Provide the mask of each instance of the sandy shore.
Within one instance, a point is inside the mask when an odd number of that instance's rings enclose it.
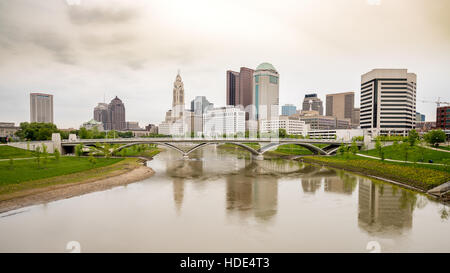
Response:
[[[69,184],[51,186],[43,189],[39,189],[29,190],[25,196],[15,198],[3,201],[0,201],[0,213],[6,212],[28,206],[46,203],[58,200],[65,199],[93,192],[105,190],[139,181],[151,176],[155,173],[152,169],[145,166],[140,166],[133,169],[128,172],[115,176],[94,180],[90,180]]]

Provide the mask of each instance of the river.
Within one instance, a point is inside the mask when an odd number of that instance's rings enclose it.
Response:
[[[107,190],[0,214],[0,252],[68,252],[66,245],[71,241],[78,242],[82,252],[369,252],[367,245],[374,245],[380,252],[450,252],[450,222],[448,218],[449,208],[422,195],[389,184],[376,181],[344,171],[282,160],[271,160],[257,161],[251,160],[246,152],[224,151],[215,147],[208,147],[194,153],[189,160],[183,160],[178,152],[164,151],[147,164],[157,172],[154,176],[143,181]]]

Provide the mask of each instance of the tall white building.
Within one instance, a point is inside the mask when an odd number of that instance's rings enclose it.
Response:
[[[407,135],[409,131],[415,127],[416,99],[416,88],[417,76],[413,73],[408,73],[407,69],[375,69],[361,76],[361,96],[360,119],[360,125],[361,129],[367,129],[376,135],[380,134],[384,135],[397,134]]]
[[[260,121],[263,120],[278,120],[279,114],[279,75],[275,68],[269,63],[261,63],[256,69],[253,75],[253,101],[255,106],[256,114],[256,120]]]
[[[30,122],[47,123],[54,123],[53,116],[53,95],[48,94],[36,93],[30,93]]]
[[[172,113],[172,117],[175,119],[181,118],[183,115],[185,110],[184,89],[184,85],[181,78],[179,71],[174,82],[173,93]]]
[[[172,109],[166,112],[165,120],[159,124],[159,132],[160,134],[176,136],[184,136],[188,134],[190,127],[190,118],[185,109],[184,90],[184,85],[180,75],[178,71],[174,84],[173,90],[173,94]]]
[[[224,134],[228,136],[233,136],[236,134],[242,134],[243,137],[245,133],[245,111],[241,110],[240,108],[231,106],[209,109],[203,114],[203,135],[211,137],[222,137]]]
[[[260,123],[260,129],[261,133],[278,132],[279,129],[284,129],[288,135],[300,135],[307,136],[310,126],[303,121],[292,117],[282,115],[276,120],[262,120]]]

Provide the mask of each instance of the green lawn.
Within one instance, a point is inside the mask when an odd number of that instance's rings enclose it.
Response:
[[[92,165],[87,157],[61,157],[58,162],[55,158],[48,158],[45,163],[41,162],[40,166],[38,167],[37,163],[34,159],[13,161],[13,165],[11,166],[9,161],[4,161],[0,162],[0,186],[4,186],[10,184],[15,184],[26,181],[29,181],[58,176],[80,172],[96,168],[107,166],[118,162],[124,159],[119,158],[96,158],[96,164]],[[41,161],[44,161],[42,157]]]
[[[428,162],[429,160],[433,160],[434,163],[443,163],[445,159],[450,159],[450,153],[438,151],[422,147],[415,146],[410,148],[408,155],[408,161],[417,162]],[[387,146],[382,148],[385,154],[385,158],[388,159],[401,160],[405,160],[405,157],[400,148],[396,148],[392,146]],[[380,157],[379,152],[375,149],[367,151],[362,153],[372,156]],[[423,152],[423,161],[422,160],[422,150]]]
[[[135,146],[128,148],[122,150],[115,154],[118,156],[140,156],[150,158],[158,154],[161,150],[157,148],[152,147],[144,150],[133,148]]]
[[[288,144],[286,145],[282,145],[277,147],[277,149],[273,151],[275,154],[288,155],[310,155],[315,154],[309,150],[308,149],[298,145],[292,144]]]
[[[32,151],[30,151],[9,146],[0,146],[0,159],[17,158],[25,158],[32,157],[34,156]]]
[[[434,187],[444,183],[450,180],[450,171],[448,167],[440,166],[429,166],[390,162],[364,158],[358,156],[348,155],[348,157],[344,155],[345,156],[338,156],[326,157],[322,156],[318,157],[305,157],[304,160],[308,162],[315,162],[350,171],[360,172],[364,174],[371,175],[393,180],[407,184],[424,190],[428,190]]]
[[[442,145],[442,146],[435,147],[435,148],[443,150],[450,151],[450,146],[446,146]]]

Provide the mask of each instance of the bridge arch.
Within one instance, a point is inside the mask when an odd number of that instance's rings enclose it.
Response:
[[[259,155],[260,153],[256,150],[244,144],[235,142],[226,142],[222,144],[229,144],[241,147],[248,151],[254,155]],[[220,143],[212,142],[204,142],[206,143],[202,143],[192,148],[187,152],[186,151],[186,155],[196,150],[212,144],[218,144]]]
[[[300,146],[306,148],[314,153],[320,154],[323,155],[327,155],[328,153],[322,149],[312,144],[301,142],[294,142],[292,143],[271,143],[259,149],[260,154],[264,154],[266,152],[274,149],[280,146],[285,145],[289,145],[291,144]]]
[[[164,146],[177,151],[184,155],[186,155],[186,152],[172,144],[163,142],[149,142],[145,141],[147,142],[140,142],[130,143],[119,147],[112,152],[115,153],[120,151],[123,149],[131,147],[136,145],[145,144],[152,144]]]

